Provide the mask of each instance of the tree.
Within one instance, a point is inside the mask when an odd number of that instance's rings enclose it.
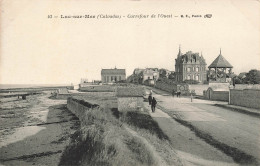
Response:
[[[164,78],[168,76],[166,76],[167,73],[165,69],[160,69],[159,72],[159,76],[160,78]]]
[[[233,80],[235,83],[236,84],[243,84],[243,79],[239,77],[234,77]]]
[[[245,80],[244,78],[244,83],[251,84],[260,84],[260,71],[255,69],[253,69],[249,71],[246,75]]]
[[[174,80],[175,80],[175,74],[176,73],[172,72],[171,73],[168,77],[169,79]]]

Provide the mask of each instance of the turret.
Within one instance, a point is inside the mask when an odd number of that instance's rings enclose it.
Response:
[[[178,59],[181,55],[181,46],[179,44],[179,48]]]

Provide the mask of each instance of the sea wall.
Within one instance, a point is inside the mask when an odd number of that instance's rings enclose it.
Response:
[[[84,118],[85,116],[86,111],[90,110],[91,109],[99,108],[99,105],[95,103],[88,102],[83,100],[76,99],[71,97],[70,96],[67,100],[67,108],[74,114],[78,117],[81,122],[85,120]]]
[[[118,103],[118,110],[123,112],[126,111],[133,111],[142,110],[143,108],[143,97],[118,97],[117,101]]]
[[[118,111],[124,112],[127,111],[134,111],[139,110],[139,111],[143,110],[143,97],[145,92],[143,87],[117,87],[116,92],[118,107]]]
[[[116,86],[104,85],[92,85],[90,86],[80,87],[80,88],[79,90],[83,92],[114,92],[116,88]]]
[[[245,89],[241,90],[235,89],[230,89],[230,104],[233,105],[244,106],[244,107],[260,109],[260,104],[259,100],[260,96],[260,90],[258,89]]]
[[[69,97],[73,97],[71,96],[76,95],[78,94],[74,94],[68,93],[70,94],[56,94],[55,98],[57,99],[61,99],[65,100]]]
[[[55,96],[56,99],[61,99],[66,100],[70,97],[77,96],[84,96],[84,93],[56,93]]]
[[[74,86],[58,86],[56,87],[39,87],[25,88],[21,88],[5,89],[0,89],[0,93],[4,93],[17,92],[31,92],[46,91],[53,91],[63,88],[65,88],[69,90],[74,90]]]

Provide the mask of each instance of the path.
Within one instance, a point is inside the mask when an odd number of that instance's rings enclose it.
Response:
[[[162,111],[157,109],[157,113],[151,114],[157,121],[163,130],[171,137],[173,144],[177,149],[196,156],[209,160],[214,160],[219,162],[223,162],[234,163],[230,158],[231,156],[237,163],[258,165],[259,161],[260,155],[259,141],[260,131],[259,132],[260,124],[260,120],[259,118],[221,108],[214,106],[217,102],[195,99],[191,103],[190,98],[174,98],[165,92],[154,90],[158,94],[154,93],[153,96],[158,100],[158,107],[162,109],[170,118],[161,117]]]
[[[169,138],[171,142],[173,147],[176,149],[177,153],[182,160],[182,162],[186,165],[206,165],[204,166],[213,165],[218,165],[221,163],[224,165],[236,165],[232,159],[220,151],[206,143],[198,137],[188,128],[180,124],[173,119],[167,114],[165,113],[161,110],[157,108],[154,114],[150,112],[151,116],[156,120],[161,128],[164,132]],[[149,110],[149,104],[145,103],[145,107]]]

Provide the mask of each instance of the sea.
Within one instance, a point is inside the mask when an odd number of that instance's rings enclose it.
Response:
[[[21,88],[30,88],[45,87],[50,87],[65,86],[71,86],[71,84],[0,84],[0,89],[6,89]]]

